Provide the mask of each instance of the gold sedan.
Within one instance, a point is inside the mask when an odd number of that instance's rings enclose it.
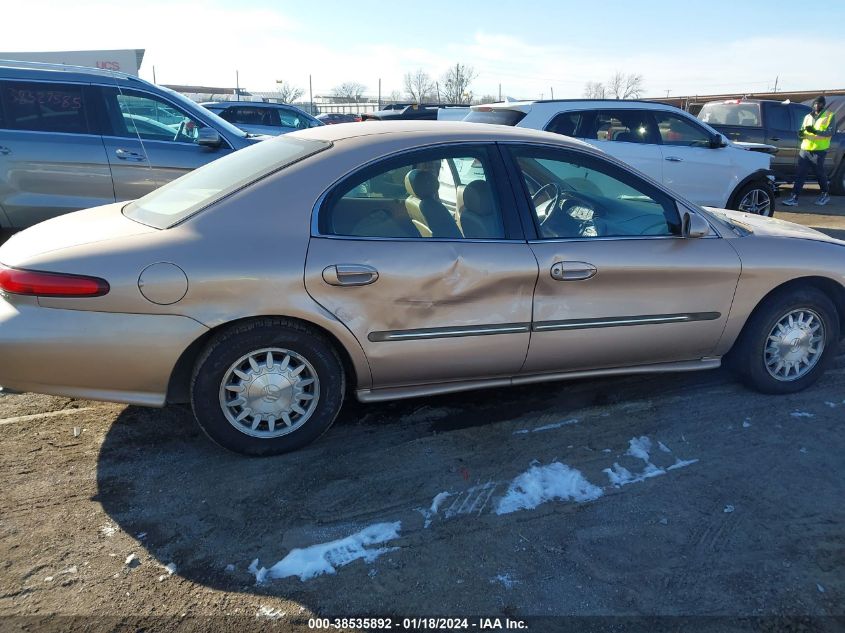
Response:
[[[231,450],[254,455],[278,454],[306,445],[330,427],[348,393],[373,401],[590,376],[710,369],[729,359],[751,387],[769,393],[790,393],[811,386],[835,354],[845,314],[845,243],[798,225],[741,213],[699,208],[619,162],[582,143],[553,134],[488,125],[444,122],[398,122],[326,126],[286,135],[217,160],[133,202],[100,207],[49,220],[14,236],[0,248],[0,383],[13,389],[153,406],[190,401],[199,424],[213,440]]]

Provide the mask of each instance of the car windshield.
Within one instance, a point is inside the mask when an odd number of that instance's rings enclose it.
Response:
[[[123,212],[126,217],[143,224],[161,229],[172,226],[220,199],[270,174],[331,146],[328,142],[298,139],[285,136],[257,144],[214,161],[179,178],[124,207]]]
[[[181,94],[163,86],[158,86],[159,89],[167,93],[169,97],[181,103],[191,113],[198,111],[196,109],[203,110],[203,117],[213,119],[216,127],[221,128],[226,132],[240,138],[244,138],[248,136],[245,132],[223,119],[216,113],[198,106],[197,104]]]
[[[704,105],[698,115],[700,120],[711,125],[728,125],[748,127],[761,127],[760,107],[759,103],[737,102],[735,103],[708,103]]]

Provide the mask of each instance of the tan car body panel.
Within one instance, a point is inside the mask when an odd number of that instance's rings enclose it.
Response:
[[[368,241],[311,239],[314,203],[336,182],[367,163],[399,151],[456,142],[528,141],[600,154],[584,144],[538,131],[446,122],[375,123],[313,128],[292,136],[332,141],[335,147],[294,164],[223,199],[180,224],[165,230],[152,229],[123,217],[117,204],[55,218],[16,235],[0,249],[0,262],[9,266],[104,277],[113,289],[103,297],[79,299],[0,297],[0,384],[14,388],[155,405],[163,405],[170,376],[181,353],[210,330],[244,318],[271,315],[298,318],[326,329],[349,355],[359,398],[379,399],[563,377],[644,371],[679,371],[713,366],[733,343],[754,306],[775,286],[801,275],[821,276],[845,284],[845,245],[813,231],[756,219],[760,236],[739,237],[719,218],[712,220],[723,238],[706,238],[683,247],[694,254],[684,273],[665,271],[659,296],[668,302],[675,293],[688,293],[692,299],[678,304],[684,310],[718,311],[726,321],[620,327],[567,333],[572,357],[556,369],[552,362],[564,352],[544,350],[543,338],[532,334],[537,364],[519,373],[528,348],[528,333],[372,343],[365,337],[374,331],[530,322],[532,308],[536,318],[562,319],[554,304],[555,289],[545,286],[548,263],[555,258],[573,259],[576,248],[546,243],[535,247],[542,255],[540,294],[533,309],[530,301],[538,266],[527,243],[429,242],[441,254],[430,262],[420,262],[403,241],[389,241],[367,252]],[[587,305],[570,307],[564,318],[653,312],[648,300],[631,284],[651,278],[645,269],[626,271],[613,257],[630,258],[643,268],[650,259],[620,241],[604,255],[577,256],[611,272],[574,285]],[[386,277],[364,290],[346,316],[339,292],[361,288],[336,289],[319,282],[323,264],[375,262],[381,268],[390,257],[400,261],[405,277]],[[189,281],[184,298],[170,305],[150,303],[137,286],[143,269],[161,261],[180,267]],[[686,336],[689,350],[680,359],[657,349],[648,357],[647,348]],[[734,307],[730,282],[737,269],[726,248],[734,249],[743,263]],[[707,242],[718,242],[726,261],[705,261]],[[410,279],[407,275],[422,264],[430,266],[424,276]],[[599,331],[604,338],[598,351],[589,334]],[[489,254],[498,245],[512,254],[501,258]],[[532,266],[524,278],[515,272],[522,262]],[[611,355],[614,348],[625,352],[622,361]],[[696,272],[695,265],[704,266],[710,273]]]

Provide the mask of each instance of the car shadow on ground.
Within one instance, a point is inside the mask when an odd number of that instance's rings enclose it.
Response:
[[[528,465],[537,455],[536,445],[507,444],[521,420],[559,420],[585,408],[644,403],[673,394],[687,394],[699,389],[716,389],[732,379],[724,369],[694,374],[635,376],[551,383],[368,405],[351,401],[345,405],[334,427],[314,444],[291,454],[269,458],[246,458],[220,449],[201,433],[187,407],[172,406],[162,410],[127,407],[113,423],[101,447],[97,465],[98,502],[123,532],[134,537],[162,566],[175,562],[179,576],[211,588],[292,599],[316,612],[343,604],[345,613],[362,613],[369,604],[352,589],[337,598],[337,587],[325,575],[303,584],[296,578],[259,585],[248,567],[256,557],[267,567],[282,559],[292,548],[334,540],[400,512],[431,503],[430,490],[444,470],[460,472],[479,465],[472,460],[487,453],[489,462],[505,455]],[[368,582],[366,565],[352,574],[344,569],[344,582]],[[399,571],[400,583],[381,590],[394,599],[408,590]],[[615,424],[624,428],[620,441],[627,442],[631,432],[620,415]]]

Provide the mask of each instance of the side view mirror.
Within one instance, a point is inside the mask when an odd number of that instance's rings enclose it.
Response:
[[[704,218],[699,215],[688,212],[683,215],[682,227],[683,237],[688,238],[699,238],[704,237],[710,234],[710,225]]]
[[[201,146],[212,148],[218,148],[222,143],[222,139],[217,131],[212,128],[206,127],[198,130],[197,144]]]
[[[715,149],[725,147],[729,144],[728,143],[727,139],[721,134],[717,134],[710,138],[710,148]]]

